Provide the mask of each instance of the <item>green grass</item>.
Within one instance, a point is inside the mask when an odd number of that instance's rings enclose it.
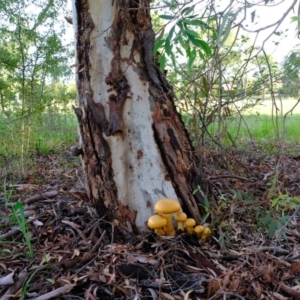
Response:
[[[46,113],[48,114],[43,114],[34,119],[25,119],[25,129],[23,135],[25,142],[24,144],[25,150],[28,154],[38,152],[50,152],[59,148],[62,143],[68,143],[77,139],[77,121],[74,114],[62,114]],[[0,114],[0,135],[2,138],[2,142],[0,145],[0,156],[7,156],[18,155],[19,153],[21,141],[21,119],[16,119],[10,123],[8,119],[4,115]]]
[[[274,152],[278,151],[280,143],[291,145],[300,144],[299,123],[300,125],[300,114],[287,115],[284,125],[280,116],[277,121],[270,115],[255,114],[251,115],[241,115],[231,116],[226,118],[221,125],[221,132],[218,139],[218,125],[216,121],[211,124],[208,129],[210,135],[224,146],[228,147],[233,146],[239,149],[244,149],[248,147],[250,143],[254,145],[261,146],[264,152]],[[192,134],[193,138],[197,138],[193,134],[191,118],[187,115],[183,115],[184,121]],[[206,139],[210,139],[208,134]]]
[[[4,176],[4,179],[8,174],[17,173],[20,178],[26,171],[32,167],[34,163],[33,156],[37,154],[45,154],[55,152],[75,144],[78,136],[76,116],[72,113],[66,113],[62,114],[58,113],[48,112],[29,118],[24,118],[24,129],[22,133],[21,125],[22,119],[15,117],[11,117],[11,122],[4,114],[0,114],[0,134],[1,138],[0,149],[0,178]]]
[[[26,217],[25,219],[24,207],[22,202],[18,202],[14,205],[13,210],[13,214],[12,216],[13,222],[17,223],[19,228],[22,233],[25,240],[25,242],[28,248],[28,254],[31,259],[34,255],[33,248],[31,242],[30,234],[29,232]]]
[[[265,141],[275,142],[279,141],[277,137],[281,138],[284,131],[284,141],[287,143],[295,144],[300,142],[299,128],[300,118],[300,114],[296,115],[289,115],[286,119],[284,125],[282,121],[279,117],[278,122],[269,115],[245,115],[242,120],[238,117],[232,117],[226,121],[227,129],[234,140],[241,141],[248,141],[251,139],[256,142],[267,142]]]

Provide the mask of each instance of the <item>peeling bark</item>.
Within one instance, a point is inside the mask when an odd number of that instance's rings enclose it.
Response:
[[[85,0],[74,0],[74,23],[76,35],[77,83],[79,107],[74,109],[78,119],[81,142],[79,146],[88,182],[89,196],[101,217],[108,221],[118,225],[116,229],[123,234],[130,231],[135,233],[144,228],[148,217],[152,214],[155,202],[162,197],[177,198],[185,212],[200,222],[199,205],[202,197],[193,195],[193,190],[203,185],[199,164],[187,132],[174,104],[174,95],[171,87],[155,63],[152,53],[155,37],[151,24],[149,0],[129,1],[120,0],[111,2],[107,1]]]

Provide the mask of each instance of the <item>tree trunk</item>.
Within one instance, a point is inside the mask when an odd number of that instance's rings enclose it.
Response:
[[[83,164],[87,179],[87,188],[90,199],[102,218],[116,225],[116,229],[123,234],[130,232],[137,233],[146,228],[147,219],[154,213],[154,205],[157,200],[166,197],[177,199],[188,216],[200,221],[199,205],[201,201],[201,192],[193,196],[193,191],[199,186],[203,188],[198,161],[183,123],[175,108],[173,90],[155,63],[152,54],[155,36],[152,29],[149,6],[151,0],[73,0],[74,23],[76,42],[76,76],[79,106],[75,110],[79,123]]]

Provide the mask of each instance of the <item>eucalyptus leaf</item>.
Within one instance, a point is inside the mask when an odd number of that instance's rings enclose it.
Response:
[[[181,20],[183,21],[182,22],[186,24],[200,27],[204,29],[208,29],[213,30],[213,28],[206,23],[200,20],[192,20],[185,18]]]
[[[155,44],[153,50],[153,55],[155,56],[159,48],[163,46],[161,45],[164,45],[165,41],[165,39],[160,39],[162,40],[158,40]]]
[[[171,20],[175,18],[175,16],[171,15],[167,15],[163,14],[165,15],[160,15],[158,16],[162,19],[168,20]]]
[[[204,41],[196,38],[192,35],[190,35],[187,31],[186,33],[188,38],[195,46],[203,49],[206,54],[210,56],[212,53],[211,49],[208,44]]]
[[[163,72],[165,69],[166,62],[166,58],[165,54],[163,54],[159,57],[158,61],[160,65],[160,70]]]
[[[194,49],[192,49],[189,54],[188,59],[188,66],[190,70],[191,68],[193,63],[196,57],[196,50]]]
[[[193,12],[193,11],[195,7],[195,5],[187,7],[186,7],[180,12],[184,15],[187,15]]]
[[[171,51],[172,51],[171,42],[169,38],[167,38],[165,42],[165,50],[168,55],[170,55]]]

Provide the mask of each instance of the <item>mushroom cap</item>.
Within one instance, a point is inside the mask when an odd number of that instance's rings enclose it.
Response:
[[[161,228],[167,224],[167,222],[166,218],[160,215],[155,215],[151,216],[148,220],[148,224],[147,222],[148,227],[152,229],[156,229]]]
[[[204,235],[210,235],[211,233],[211,231],[207,226],[204,230]]]
[[[156,202],[154,208],[156,212],[164,214],[171,214],[177,212],[181,210],[181,207],[178,201],[171,199],[167,198],[163,198]]]
[[[187,215],[183,212],[179,212],[175,215],[174,219],[178,222],[182,222],[186,221],[187,217]]]
[[[197,234],[201,234],[204,230],[204,227],[201,225],[197,225],[194,229],[194,230]]]
[[[196,221],[194,219],[190,218],[189,217],[186,221],[186,226],[188,227],[192,227],[196,225]]]

